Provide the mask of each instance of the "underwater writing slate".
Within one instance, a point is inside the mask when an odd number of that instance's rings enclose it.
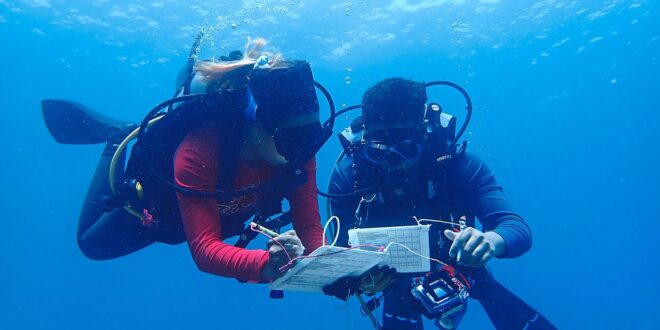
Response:
[[[322,292],[322,288],[327,285],[331,284],[340,278],[347,276],[358,276],[364,273],[385,259],[388,255],[383,252],[370,251],[357,249],[347,249],[342,247],[326,246],[321,246],[309,255],[313,258],[306,258],[300,261],[280,278],[275,281],[271,284],[271,289],[280,290],[314,292]]]

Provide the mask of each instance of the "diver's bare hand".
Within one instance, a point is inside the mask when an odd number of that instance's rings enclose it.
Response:
[[[269,256],[268,262],[262,271],[262,277],[274,279],[279,277],[283,274],[280,270],[280,268],[290,262],[290,258],[293,259],[302,255],[305,249],[304,248],[301,241],[294,230],[290,230],[270,240],[267,244]]]
[[[503,254],[505,249],[505,243],[502,237],[497,233],[490,231],[484,233],[473,227],[467,227],[459,232],[455,232],[448,230],[444,231],[445,236],[453,242],[449,250],[449,257],[455,258],[459,265],[478,268],[484,265],[493,257]]]
[[[388,266],[376,266],[369,271],[361,276],[360,291],[368,295],[368,296],[372,296],[379,292],[381,292],[388,288],[390,285],[396,281],[396,269],[392,268]]]

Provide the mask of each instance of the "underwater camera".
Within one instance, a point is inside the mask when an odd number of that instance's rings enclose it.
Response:
[[[440,271],[429,274],[422,280],[413,285],[411,293],[415,301],[420,307],[425,316],[430,319],[443,319],[448,317],[457,312],[462,311],[465,307],[465,302],[469,295],[468,290],[468,285],[460,280],[456,271],[452,268],[443,267]]]

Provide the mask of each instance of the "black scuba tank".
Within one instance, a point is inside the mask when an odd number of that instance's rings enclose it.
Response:
[[[174,161],[175,153],[179,145],[188,133],[202,126],[210,124],[218,129],[218,135],[228,135],[239,134],[239,119],[246,102],[243,91],[236,90],[206,95],[172,108],[157,121],[151,125],[140,135],[132,149],[128,161],[123,182],[132,182],[139,183],[141,190],[140,194],[128,194],[133,197],[128,202],[131,208],[143,212],[145,216],[154,219],[149,223],[156,233],[157,239],[163,243],[176,244],[185,241],[176,194],[176,188],[167,184],[174,179]]]

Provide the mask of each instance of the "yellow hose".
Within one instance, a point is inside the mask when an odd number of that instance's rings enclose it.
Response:
[[[113,156],[111,161],[108,178],[110,186],[113,196],[118,196],[119,193],[115,185],[116,179],[115,170],[118,164],[120,156],[125,150],[130,141],[136,138],[140,130],[139,126],[129,134],[121,143],[118,147]],[[141,219],[145,216],[141,212],[134,209],[128,203],[122,207],[129,213]],[[164,115],[153,119],[148,122],[148,127],[155,123],[164,117]],[[138,190],[138,194],[141,194],[142,187],[139,181],[136,185],[136,189]]]

